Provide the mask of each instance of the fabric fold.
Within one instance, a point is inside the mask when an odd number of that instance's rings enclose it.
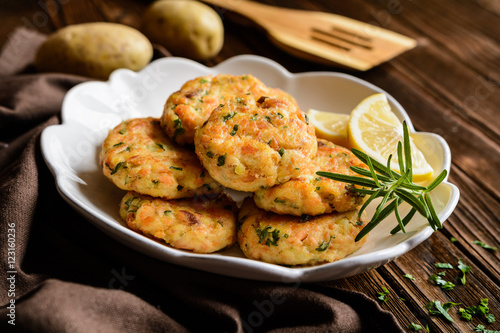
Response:
[[[33,41],[21,47],[7,43],[0,56],[0,199],[0,246],[2,253],[14,252],[11,260],[3,256],[0,265],[0,288],[8,291],[0,296],[1,331],[14,328],[26,332],[305,332],[402,332],[401,328],[392,314],[382,309],[375,301],[360,293],[314,284],[300,284],[274,283],[232,278],[178,266],[146,256],[116,241],[95,227],[76,212],[59,194],[54,179],[44,161],[40,147],[40,136],[44,128],[60,123],[61,106],[65,93],[72,87],[89,79],[76,76],[53,73],[35,73],[28,67],[35,50],[44,37],[38,33],[21,29],[14,32],[10,39]],[[13,307],[15,327],[9,322]]]

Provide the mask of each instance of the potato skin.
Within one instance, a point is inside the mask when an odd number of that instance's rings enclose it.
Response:
[[[160,44],[165,47],[175,55],[185,57],[196,60],[205,60],[213,57],[218,54],[223,45],[224,39],[224,29],[223,24],[218,14],[210,7],[197,1],[179,0],[165,0],[154,2],[147,8],[142,17],[141,31],[154,43]]]
[[[60,72],[91,77],[97,79],[106,80],[113,71],[120,68],[127,68],[137,72],[149,63],[153,55],[153,47],[147,38],[136,29],[121,24],[101,22],[94,22],[67,26],[53,33],[38,49],[35,60],[35,65],[38,70],[44,72]]]

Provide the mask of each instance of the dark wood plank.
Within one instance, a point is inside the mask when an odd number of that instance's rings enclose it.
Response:
[[[362,78],[383,88],[396,98],[407,110],[417,130],[434,132],[443,136],[451,147],[453,162],[449,180],[460,187],[461,198],[456,210],[444,225],[444,229],[435,233],[424,243],[385,266],[347,279],[325,282],[331,286],[360,291],[375,299],[384,286],[390,291],[389,300],[379,304],[394,314],[404,328],[412,322],[430,326],[432,332],[471,332],[478,323],[485,324],[488,329],[500,329],[500,320],[490,325],[476,318],[472,323],[461,321],[454,310],[449,310],[456,322],[450,323],[439,317],[430,316],[424,306],[430,300],[461,302],[463,306],[476,305],[480,298],[489,298],[491,311],[500,319],[500,251],[488,251],[470,243],[476,239],[500,248],[500,179],[498,171],[500,164],[500,120],[497,115],[500,102],[500,17],[495,10],[494,2],[483,0],[406,1],[380,0],[373,2],[354,0],[345,2],[324,0],[308,1],[258,0],[263,3],[291,8],[326,11],[347,16],[399,32],[415,38],[420,42],[418,47],[389,62],[363,73],[316,64],[289,56],[270,42],[265,33],[251,25],[242,25],[240,20],[234,20],[229,13],[219,9],[226,30],[224,47],[218,56],[204,63],[210,67],[234,55],[249,53],[261,55],[275,60],[292,72],[315,71],[341,71]],[[150,1],[117,0],[103,1],[71,0],[57,7],[49,0],[37,2],[21,0],[0,3],[3,21],[0,27],[0,45],[4,45],[10,31],[20,24],[47,33],[69,24],[97,21],[118,22],[138,28],[141,14]],[[444,291],[427,279],[438,270],[433,266],[437,262],[449,262],[456,266],[459,257],[473,269],[467,276],[467,285],[461,286],[456,279],[460,276],[458,270],[448,271],[445,278],[455,283],[456,287],[450,291]],[[411,274],[416,280],[404,279],[403,274]],[[450,237],[456,238],[458,242],[450,243]]]
[[[455,322],[451,323],[439,316],[430,316],[424,306],[431,300],[438,300],[442,303],[449,302],[461,303],[462,307],[477,305],[482,298],[488,298],[490,307],[493,313],[497,314],[500,307],[498,295],[500,295],[500,287],[485,274],[481,267],[476,266],[460,248],[441,232],[435,232],[431,238],[413,250],[393,262],[378,269],[386,280],[394,279],[392,287],[395,290],[403,290],[407,293],[407,297],[415,308],[418,318],[424,318],[428,323],[432,322],[433,331],[448,332],[454,331],[461,332],[472,331],[472,327],[480,323],[485,324],[484,320],[477,318],[471,323],[462,321],[457,313],[458,307],[449,311]],[[455,284],[454,289],[447,291],[442,289],[429,279],[430,276],[443,271],[447,272],[443,279]],[[461,273],[456,267],[460,257],[466,265],[473,267],[466,277],[466,284],[462,286],[459,280]],[[456,268],[452,270],[440,269],[433,266],[437,263],[450,263]],[[488,325],[488,329],[500,329],[500,323]],[[410,274],[415,278],[415,282],[402,277],[406,274]]]

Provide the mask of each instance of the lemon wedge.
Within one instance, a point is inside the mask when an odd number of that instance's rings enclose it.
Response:
[[[327,140],[342,146],[347,147],[348,143],[347,132],[347,126],[349,118],[349,114],[342,114],[323,111],[318,110],[314,109],[309,109],[308,112],[309,120],[315,127],[316,137]]]
[[[392,153],[391,168],[395,171],[399,172],[399,168],[397,152],[397,146],[398,142],[403,143],[403,127],[401,122],[392,111],[385,94],[378,93],[370,96],[361,101],[351,113],[348,121],[347,130],[349,145],[364,152],[384,165]],[[430,179],[433,173],[433,169],[426,160],[423,154],[416,146],[410,137],[410,143],[412,155],[413,179],[414,182],[421,182]]]

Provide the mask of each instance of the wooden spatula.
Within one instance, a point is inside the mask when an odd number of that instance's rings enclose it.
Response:
[[[306,59],[329,64],[338,64],[359,70],[365,71],[400,54],[416,46],[416,40],[382,28],[345,17],[329,13],[299,10],[275,7],[245,0],[203,0],[204,2],[230,10],[247,17],[266,30],[271,39],[277,46],[294,55]]]

